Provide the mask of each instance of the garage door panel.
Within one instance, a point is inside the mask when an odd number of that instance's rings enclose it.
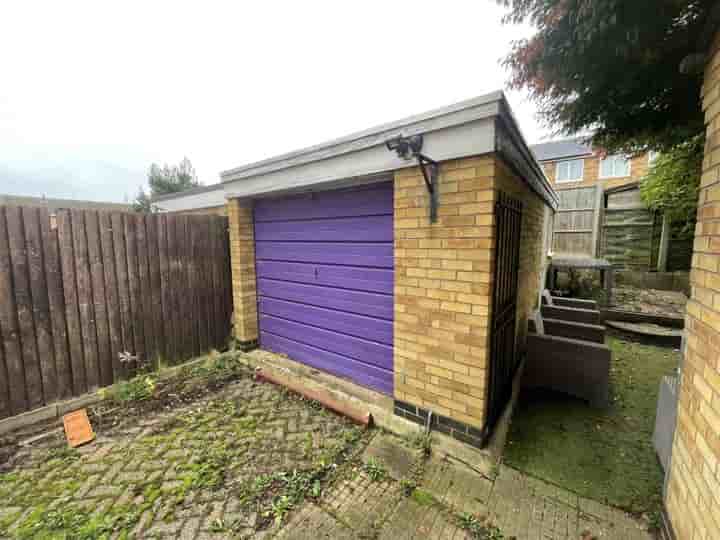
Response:
[[[375,342],[320,328],[267,315],[260,315],[260,322],[264,331],[321,349],[330,351],[386,369],[392,368],[392,347]]]
[[[316,307],[268,298],[262,298],[259,302],[259,309],[262,314],[302,323],[316,327],[392,346],[393,338],[393,325],[391,321],[357,315]]]
[[[321,218],[366,216],[375,215],[393,215],[392,183],[377,186],[369,186],[356,190],[346,190],[330,192],[305,194],[284,199],[262,199],[255,202],[254,213],[256,223],[271,221],[281,221],[294,219],[302,220]]]
[[[256,242],[256,258],[266,260],[289,261],[299,261],[309,263],[324,263],[383,268],[393,268],[393,244],[383,243],[368,243],[310,242],[271,242]]]
[[[321,242],[330,241],[353,242],[389,242],[393,241],[392,216],[368,216],[370,217],[325,219],[290,221],[262,222],[257,224],[255,230],[255,241],[306,241]]]
[[[393,317],[393,306],[388,304],[383,296],[379,294],[303,284],[282,282],[276,280],[258,279],[258,294],[264,297],[283,299],[304,304],[334,309],[356,314],[382,318],[391,321]]]
[[[393,186],[390,182],[356,189],[307,194],[256,201],[254,209],[255,248],[260,340],[261,347],[287,354],[290,358],[386,393],[391,393],[393,386],[393,319],[394,315]]]
[[[294,359],[314,368],[319,369],[338,376],[347,378],[385,393],[392,394],[393,390],[393,382],[392,375],[388,378],[388,371],[338,354],[327,351],[265,332],[261,332],[261,341],[264,347],[273,351],[285,354]]]
[[[257,277],[303,283],[312,283],[318,285],[339,287],[350,289],[388,294],[393,294],[394,273],[392,269],[360,268],[341,265],[321,265],[309,263],[295,263],[276,261],[258,261],[256,267]]]

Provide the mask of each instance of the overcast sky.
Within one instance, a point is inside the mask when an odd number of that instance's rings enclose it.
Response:
[[[0,24],[0,193],[121,201],[135,195],[151,162],[176,163],[189,156],[204,184],[217,183],[221,171],[505,87],[507,75],[498,62],[514,40],[531,34],[531,28],[500,25],[503,10],[492,0],[452,1],[381,1],[341,2],[319,1],[143,2],[39,2],[27,0],[3,3]],[[510,102],[528,142],[537,142],[549,132],[536,122],[534,107],[519,94],[509,93]]]

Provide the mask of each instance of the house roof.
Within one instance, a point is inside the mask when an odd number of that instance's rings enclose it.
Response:
[[[535,156],[538,161],[552,161],[576,157],[592,155],[593,151],[591,146],[584,141],[588,140],[583,136],[574,138],[552,141],[536,144],[530,147]]]
[[[79,209],[94,210],[117,211],[126,211],[131,209],[131,205],[127,203],[120,203],[72,199],[52,198],[28,196],[23,196],[0,194],[0,205],[10,205],[40,207],[46,208],[51,211],[63,209]]]
[[[212,185],[198,187],[190,190],[153,197],[151,201],[153,205],[162,211],[166,211],[171,212],[209,208],[226,205],[224,187],[220,182]]]

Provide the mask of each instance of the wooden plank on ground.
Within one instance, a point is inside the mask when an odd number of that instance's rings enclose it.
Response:
[[[98,356],[98,348],[97,329],[93,297],[93,291],[85,219],[86,212],[81,210],[70,210],[73,232],[73,243],[77,284],[77,293],[80,316],[83,348],[84,354],[86,382],[90,391],[97,389],[101,384]]]
[[[118,354],[123,352],[122,327],[116,268],[115,253],[111,216],[110,212],[99,212],[99,222],[101,252],[104,275],[106,301],[107,305],[108,330],[109,336],[111,374],[113,383],[123,376]]]
[[[45,208],[39,208],[38,212],[44,253],[44,268],[48,297],[53,343],[55,372],[57,377],[56,385],[58,399],[68,398],[73,395],[72,370],[67,331],[65,301],[62,282],[62,273],[60,263],[59,244],[57,232],[56,217]]]
[[[156,353],[159,357],[166,358],[165,343],[162,315],[162,303],[160,265],[160,261],[158,241],[158,215],[146,215],[146,224],[148,255],[149,281],[152,301],[151,310],[155,335],[155,343]]]
[[[4,351],[11,414],[17,414],[28,409],[28,404],[23,366],[22,351],[12,277],[12,267],[5,207],[0,207],[0,331],[2,335],[2,347]]]
[[[33,305],[23,219],[21,207],[9,206],[6,210],[6,214],[13,284],[22,352],[22,357],[28,401],[28,405],[30,409],[40,406],[44,403],[42,382],[33,313]]]
[[[164,354],[166,361],[171,364],[175,362],[173,345],[174,339],[174,334],[172,326],[173,321],[170,292],[172,287],[170,280],[170,270],[168,252],[168,215],[158,215],[157,220],[158,247],[160,274],[160,292],[162,303],[162,317],[164,344]]]
[[[148,359],[148,354],[146,350],[144,334],[146,328],[143,323],[142,310],[142,294],[139,280],[137,246],[137,216],[130,214],[124,214],[125,228],[126,252],[127,260],[129,293],[130,303],[130,321],[132,328],[135,354],[140,362],[146,362]]]
[[[157,360],[156,333],[154,326],[152,307],[152,289],[150,281],[148,261],[148,248],[146,222],[146,216],[138,213],[135,217],[136,223],[138,275],[141,293],[139,314],[141,318],[137,320],[143,326],[143,330],[145,341],[145,347],[148,361],[155,365]]]
[[[33,309],[33,315],[39,359],[39,365],[43,391],[43,403],[49,403],[56,400],[58,396],[56,367],[52,331],[52,325],[44,261],[44,250],[40,225],[40,214],[38,208],[24,207],[22,212],[25,235],[30,284]]]
[[[85,214],[85,223],[88,247],[88,259],[91,279],[92,295],[97,336],[99,379],[101,386],[107,386],[113,383],[112,357],[110,350],[110,344],[108,314],[105,286],[105,271],[103,265],[102,247],[100,241],[99,218],[97,211],[87,210]]]
[[[78,297],[77,292],[77,281],[75,263],[72,217],[69,210],[60,210],[56,216],[62,279],[64,296],[65,314],[67,326],[67,335],[71,369],[73,394],[78,395],[87,392],[87,384]]]

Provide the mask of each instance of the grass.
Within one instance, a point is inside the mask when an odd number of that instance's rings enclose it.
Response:
[[[662,470],[657,460],[651,441],[659,382],[662,376],[673,373],[680,360],[680,352],[670,349],[625,342],[610,336],[608,343],[613,353],[611,377],[611,405],[605,410],[592,409],[582,401],[555,394],[537,392],[522,394],[512,421],[504,455],[505,463],[526,473],[563,487],[585,497],[609,504],[634,513],[655,513],[661,505]]]

